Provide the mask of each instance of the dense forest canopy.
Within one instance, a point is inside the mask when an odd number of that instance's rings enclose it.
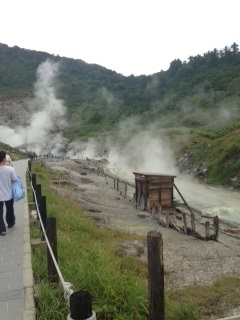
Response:
[[[91,125],[101,124],[97,130],[106,131],[120,120],[131,115],[138,115],[144,124],[154,120],[159,122],[162,127],[176,126],[173,114],[180,115],[182,119],[177,125],[190,126],[197,126],[208,125],[202,111],[208,109],[216,109],[221,101],[228,100],[230,96],[238,98],[240,87],[240,61],[239,46],[234,42],[230,47],[226,47],[220,50],[209,51],[202,56],[189,57],[188,61],[174,60],[167,71],[161,71],[150,76],[132,76],[126,77],[98,65],[88,64],[81,60],[77,60],[51,55],[47,53],[23,49],[16,46],[11,48],[4,44],[0,44],[0,94],[19,92],[33,92],[36,79],[36,71],[40,64],[49,59],[60,64],[58,80],[58,96],[65,100],[68,110],[68,114],[75,128],[82,135],[91,135]],[[183,105],[188,105],[188,115]],[[81,127],[78,128],[78,122],[81,117]],[[195,117],[196,109],[199,116]]]

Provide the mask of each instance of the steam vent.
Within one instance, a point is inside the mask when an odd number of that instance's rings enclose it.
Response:
[[[173,195],[174,179],[176,176],[157,173],[133,172],[135,176],[135,200],[137,206],[141,206],[143,210],[151,210],[153,207],[158,208],[160,204],[162,209],[173,209],[174,207]]]

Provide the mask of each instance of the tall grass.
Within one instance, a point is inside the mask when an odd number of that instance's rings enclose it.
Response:
[[[133,240],[146,242],[144,238],[115,230],[107,230],[101,229],[83,215],[83,208],[66,197],[61,196],[49,186],[51,180],[60,178],[59,174],[49,169],[42,167],[35,161],[32,167],[33,172],[37,174],[37,183],[42,185],[42,194],[47,196],[47,209],[48,217],[56,217],[57,225],[58,263],[64,279],[72,284],[75,291],[86,290],[90,292],[93,300],[93,310],[97,313],[97,320],[148,320],[148,297],[147,264],[136,258],[119,254],[119,244]],[[193,289],[188,288],[171,292],[166,291],[165,300],[166,320],[185,320],[214,319],[209,317],[209,309],[214,309],[219,316],[224,312],[214,307],[218,301],[215,297],[219,286],[212,286],[208,288],[202,287],[195,287],[195,295]],[[47,281],[46,245],[33,246],[32,253],[32,261],[35,281],[38,285],[37,304],[37,320],[66,319],[69,310],[63,297],[63,291],[60,285],[52,285]],[[227,304],[235,303],[240,297],[238,279],[235,287],[234,280],[225,292],[222,285],[221,295],[226,297],[230,290],[235,293],[235,299],[228,300]],[[40,237],[40,232],[35,222],[31,227],[31,237]],[[70,184],[64,187],[76,188]]]

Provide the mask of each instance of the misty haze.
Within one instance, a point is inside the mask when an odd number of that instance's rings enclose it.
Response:
[[[225,219],[240,222],[239,195],[238,190],[233,191],[222,188],[206,186],[204,175],[200,180],[196,177],[193,169],[183,170],[179,165],[176,151],[182,145],[186,152],[182,151],[182,157],[189,158],[197,151],[186,150],[190,144],[199,143],[198,149],[211,148],[213,139],[217,135],[222,136],[218,132],[221,125],[232,125],[239,116],[240,98],[236,93],[238,82],[234,79],[228,86],[228,95],[224,95],[220,90],[212,92],[208,90],[209,83],[195,88],[193,94],[177,100],[177,94],[168,93],[161,99],[155,99],[152,103],[148,114],[144,106],[143,113],[131,114],[127,116],[122,115],[110,130],[109,124],[106,131],[102,130],[87,138],[81,139],[81,137],[70,138],[64,133],[74,131],[75,121],[78,122],[79,129],[86,126],[87,111],[90,107],[85,108],[84,102],[77,115],[76,110],[69,116],[69,104],[63,98],[59,98],[62,86],[60,78],[63,73],[65,61],[55,61],[48,58],[38,66],[36,73],[36,80],[33,85],[33,97],[28,101],[29,119],[25,118],[25,124],[11,127],[1,123],[0,130],[0,140],[10,146],[34,152],[38,155],[66,156],[75,159],[86,157],[94,159],[104,158],[108,160],[108,170],[118,176],[134,184],[132,171],[138,171],[176,175],[176,184],[188,202],[207,214],[216,215]],[[116,95],[111,89],[102,84],[93,94],[96,104],[96,109],[88,119],[94,134],[94,128],[104,128],[104,120],[111,114],[115,115],[120,112],[124,102],[123,96]],[[154,96],[165,80],[161,73],[152,76],[146,83],[146,93]],[[199,128],[203,124],[205,132],[203,136],[208,143],[199,142],[199,138],[196,134],[195,143],[191,138],[190,134],[192,129],[179,129],[184,123],[184,127],[192,124]],[[170,118],[166,110],[172,106],[174,100],[177,108],[173,110]],[[206,108],[206,101],[214,102],[215,108]],[[139,89],[135,94],[135,99],[140,99]],[[72,85],[81,92],[81,86]],[[202,167],[206,165],[204,160],[200,160]],[[172,127],[172,131],[168,131],[167,124]],[[204,112],[198,107],[204,105]],[[208,129],[209,124],[213,124],[212,129]],[[202,172],[209,172],[205,167]],[[126,87],[123,83],[118,86]],[[230,177],[236,179],[237,175]],[[173,70],[173,64],[169,70]]]

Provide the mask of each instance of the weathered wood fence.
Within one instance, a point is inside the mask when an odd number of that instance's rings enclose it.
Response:
[[[209,220],[205,222],[203,228],[200,229],[205,231],[201,233],[197,229],[196,224],[200,225],[197,220],[195,215],[190,208],[175,184],[174,185],[175,189],[177,190],[187,208],[191,212],[188,214],[180,210],[177,211],[174,207],[170,210],[163,210],[160,204],[151,208],[147,199],[147,211],[151,213],[152,217],[160,224],[165,227],[172,228],[179,232],[181,232],[194,237],[198,239],[207,241],[210,240],[214,240],[218,241],[219,233],[219,219],[217,215],[212,218],[212,226]],[[127,196],[127,190],[128,184],[118,179],[111,177],[113,180],[113,186],[115,190],[119,192],[120,195]],[[133,204],[137,209],[141,210],[145,210],[145,201],[144,196],[136,200],[133,194]],[[179,221],[182,221],[182,225],[179,225]]]

